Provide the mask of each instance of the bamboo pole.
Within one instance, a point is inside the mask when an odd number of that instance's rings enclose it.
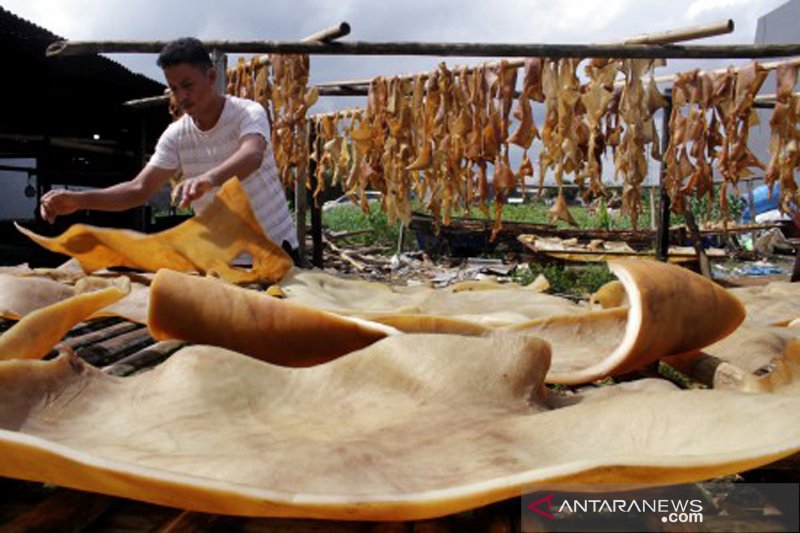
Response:
[[[715,23],[641,35],[609,43],[607,44],[669,44],[731,33],[734,29],[734,22],[730,19]],[[317,88],[332,87],[339,87],[369,85],[372,79],[362,79],[358,80],[326,82],[315,85]],[[500,64],[496,60],[475,66],[469,67],[468,71],[483,67],[490,68]],[[521,68],[524,64],[524,60],[514,60],[507,61],[507,68]],[[425,78],[430,74],[426,72],[400,76],[401,79],[413,79],[420,75]]]
[[[321,42],[329,42],[349,34],[351,30],[349,23],[342,21],[339,25],[321,30],[302,39],[302,42],[318,41]],[[132,100],[124,102],[123,105],[130,107],[137,108],[153,107],[163,105],[169,102],[169,89],[165,89],[165,95]],[[268,62],[269,56],[265,55],[258,58],[258,62],[262,65]],[[223,76],[219,76],[218,80],[222,80]],[[214,52],[220,51],[217,47]],[[224,83],[222,92],[224,93]]]
[[[134,108],[145,108],[163,106],[169,101],[169,90],[167,89],[163,95],[130,100],[123,103],[124,106]]]
[[[60,54],[69,55],[74,55],[113,52],[122,53],[159,53],[170,41],[157,40],[153,41],[77,41],[59,40],[49,45],[45,52],[48,57]],[[337,25],[316,32],[304,38],[299,42],[314,42],[329,43],[349,34],[351,30],[350,24],[344,21]],[[214,49],[225,52],[254,53],[258,50],[249,50],[242,46],[245,43],[259,43],[272,41],[256,41],[240,42],[209,40],[202,43],[209,49]]]
[[[760,67],[766,70],[773,70],[783,65],[800,65],[800,57],[790,59],[761,63]],[[654,81],[658,83],[674,81],[682,73],[673,73],[675,74],[670,74],[654,77]],[[711,74],[722,74],[728,71],[728,68],[721,68],[712,70],[699,72],[700,75]],[[738,68],[734,68],[734,71],[738,71]]]
[[[343,20],[339,25],[330,27],[310,35],[304,38],[303,41],[307,41],[330,42],[341,38],[350,34],[351,30],[350,24]]]
[[[754,98],[754,103],[774,103],[777,99],[777,94],[773,93],[758,95]],[[800,97],[800,92],[795,92],[794,95],[796,97]]]
[[[337,118],[341,118],[360,117],[365,111],[365,109],[359,108],[355,108],[353,109],[349,109],[324,113],[320,113],[308,116],[309,119],[317,120],[321,119],[325,117]]]
[[[552,44],[538,43],[524,44],[502,43],[375,42],[357,41],[328,43],[288,41],[212,41],[207,43],[210,48],[232,53],[281,53],[319,55],[401,55],[481,57],[490,56],[567,58],[581,57],[702,59],[745,59],[794,56],[800,55],[800,43],[772,44],[691,45],[613,44]],[[113,41],[68,41],[55,44],[48,48],[47,55],[51,56],[61,53],[67,55],[99,53],[147,53],[156,51],[163,47],[163,42]]]
[[[363,79],[337,82],[323,82],[315,86],[320,92],[320,96],[366,96],[368,92],[368,85],[372,80]],[[761,67],[767,70],[773,70],[782,65],[800,65],[800,58],[793,58],[788,60],[760,63]],[[776,94],[757,95],[754,101],[756,107],[771,108],[776,98]],[[672,82],[686,70],[676,73],[653,77],[656,83]],[[427,78],[430,73],[420,73],[416,74],[406,74],[396,76],[402,80],[414,79],[417,75]],[[725,73],[729,68],[725,68],[708,71],[700,71],[700,74],[718,74]],[[616,85],[622,85],[624,80],[616,81]],[[519,91],[516,91],[515,97],[519,97]],[[495,63],[486,63],[487,67]],[[796,92],[795,96],[800,96],[800,92]],[[454,74],[459,75],[458,70]],[[738,67],[733,70],[738,71]]]
[[[302,39],[301,42],[316,42],[329,43],[334,41],[349,34],[351,30],[349,23],[343,22],[338,25],[317,32]],[[257,60],[260,66],[269,62],[269,54],[261,55]]]
[[[650,33],[636,36],[620,41],[623,44],[666,44],[717,36],[731,33],[735,30],[735,25],[733,19],[728,19],[722,21],[672,30]]]

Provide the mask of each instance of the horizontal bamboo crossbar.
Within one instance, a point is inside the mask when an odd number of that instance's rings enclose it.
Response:
[[[800,43],[766,44],[699,45],[605,44],[556,44],[460,43],[408,42],[374,42],[356,41],[331,43],[290,41],[212,41],[206,43],[209,47],[220,51],[236,53],[283,53],[317,55],[416,55],[482,57],[490,56],[563,58],[574,57],[641,58],[710,59],[728,58],[732,59],[782,57],[800,55]],[[160,41],[152,42],[130,41],[60,41],[48,47],[47,55],[63,54],[67,55],[99,53],[144,53],[160,51],[166,43]]]
[[[730,19],[714,23],[640,35],[607,44],[669,44],[731,33],[734,29],[734,22]],[[361,79],[357,80],[326,82],[317,84],[317,88],[330,87],[361,86],[368,86],[372,79]],[[506,62],[507,68],[520,68],[524,66],[524,60],[513,59]],[[468,71],[482,67],[491,68],[497,65],[498,61],[492,61],[475,66],[468,67]],[[426,78],[430,73],[420,73],[403,75],[400,79],[413,79],[420,75]]]

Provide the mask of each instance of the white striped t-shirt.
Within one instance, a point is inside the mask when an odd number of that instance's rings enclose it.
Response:
[[[266,235],[279,246],[286,240],[292,248],[297,248],[296,230],[288,209],[285,193],[278,177],[278,171],[275,163],[266,114],[261,105],[256,102],[227,95],[219,121],[209,130],[201,131],[190,116],[184,115],[169,126],[161,136],[149,164],[162,169],[180,170],[185,178],[197,177],[221,164],[239,148],[242,136],[254,133],[262,135],[267,141],[267,148],[261,165],[257,170],[241,181],[255,215]],[[217,187],[193,203],[195,211],[200,211],[211,202]]]

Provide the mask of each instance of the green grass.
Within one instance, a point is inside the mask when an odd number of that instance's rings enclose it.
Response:
[[[526,285],[535,280],[538,275],[544,275],[550,284],[549,292],[568,295],[578,298],[583,298],[595,292],[603,285],[616,278],[604,263],[570,266],[554,263],[530,263],[518,266],[512,274],[512,279],[517,282]]]
[[[520,265],[512,275],[515,281],[524,284],[530,283],[541,273],[547,278],[551,286],[550,292],[576,297],[584,297],[594,292],[615,277],[604,264],[590,264],[574,266],[555,263],[532,263]],[[343,241],[349,245],[361,245],[380,246],[392,251],[396,248],[399,236],[400,223],[390,224],[377,202],[370,202],[370,213],[363,213],[358,206],[345,205],[323,213],[323,225],[330,232],[345,232],[370,229],[369,233],[349,237]],[[579,205],[572,205],[569,209],[581,229],[631,229],[630,216],[610,216],[601,206],[594,213]],[[503,210],[503,220],[507,222],[550,223],[549,206],[534,198],[529,198],[526,203],[506,205]],[[717,202],[709,209],[708,197],[699,200],[691,199],[689,205],[698,222],[721,219],[721,214]],[[649,194],[644,194],[639,215],[639,228],[650,228]],[[729,214],[737,219],[744,205],[742,200],[730,196],[729,201]],[[453,210],[452,217],[486,218],[480,210],[473,207],[468,216],[464,209]],[[684,223],[683,216],[671,214],[671,225]],[[420,202],[412,202],[413,210],[425,213],[425,208]],[[569,227],[566,223],[559,221],[554,224],[558,227]],[[413,238],[409,238],[406,243],[413,243]]]
[[[357,245],[371,245],[392,248],[396,248],[399,237],[400,223],[390,224],[386,215],[380,210],[380,206],[375,202],[370,202],[370,213],[363,213],[359,207],[352,205],[344,205],[324,212],[322,218],[324,227],[331,232],[345,232],[371,229],[368,233],[346,238],[347,243]]]

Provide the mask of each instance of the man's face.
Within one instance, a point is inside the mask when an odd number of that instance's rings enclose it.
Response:
[[[210,104],[214,94],[215,70],[211,68],[205,71],[190,64],[181,63],[163,68],[168,85],[181,109],[193,118]]]

